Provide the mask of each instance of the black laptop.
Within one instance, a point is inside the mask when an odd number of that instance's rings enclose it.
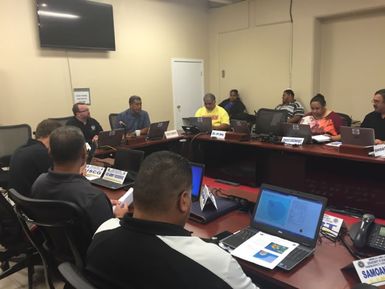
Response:
[[[137,150],[118,150],[115,155],[115,160],[113,168],[121,171],[128,172],[124,179],[123,183],[114,182],[108,179],[108,174],[112,174],[107,169],[104,174],[101,178],[99,178],[89,181],[93,184],[114,190],[115,190],[131,186],[133,185],[141,164],[144,158],[144,152]]]
[[[250,126],[248,122],[244,120],[238,120],[232,119],[230,122],[230,126],[233,131],[237,133],[241,133],[250,134],[251,128],[250,130]]]
[[[200,203],[199,201],[204,173],[205,166],[202,164],[194,163],[190,163],[192,171],[192,204],[190,214],[190,219],[200,223],[206,223],[211,221],[225,214],[238,208],[240,204],[232,200],[225,198],[219,197],[215,197],[216,203],[218,208],[217,210],[213,204],[206,204],[202,212],[200,207]]]
[[[188,117],[182,119],[183,123],[182,129],[183,128],[185,132],[192,132],[196,133],[200,132],[209,133],[212,131],[212,121],[211,117]]]
[[[147,136],[147,140],[153,140],[162,139],[164,135],[165,131],[167,131],[168,125],[169,125],[169,121],[160,121],[162,122],[151,123],[149,129]]]
[[[115,147],[120,145],[122,141],[122,139],[124,135],[124,130],[122,129],[116,129],[118,130],[107,131],[103,131],[99,132],[98,137],[98,146],[99,148],[106,147]]]
[[[287,137],[291,137],[304,138],[304,143],[310,144],[312,141],[312,133],[310,127],[310,125],[304,124],[285,123],[281,123],[281,124],[283,131],[283,136]]]
[[[263,184],[261,187],[257,202],[252,217],[250,226],[220,241],[227,248],[234,249],[260,231],[288,240],[299,243],[299,246],[286,257],[278,266],[285,270],[290,270],[307,257],[311,255],[315,250],[316,245],[324,212],[327,200],[321,196],[308,194],[284,188]]]

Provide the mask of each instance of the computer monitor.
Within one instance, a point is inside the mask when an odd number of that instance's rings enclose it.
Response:
[[[286,122],[288,114],[286,110],[278,110],[262,108],[257,111],[256,115],[256,119],[255,134],[269,134],[278,136],[282,136],[282,128],[281,123]]]
[[[191,191],[192,200],[194,201],[199,199],[201,189],[204,173],[205,165],[203,164],[196,163],[190,162],[191,167],[192,171],[192,193]]]

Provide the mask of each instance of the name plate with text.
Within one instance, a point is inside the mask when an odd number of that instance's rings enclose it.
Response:
[[[123,184],[127,174],[127,172],[125,171],[120,170],[111,168],[107,168],[107,169],[103,177],[103,179],[120,184]]]
[[[377,157],[385,157],[385,144],[378,144],[373,147],[374,156]]]
[[[281,142],[285,144],[294,145],[302,145],[304,141],[304,138],[294,137],[282,137],[282,138]]]
[[[212,130],[211,134],[211,138],[217,138],[215,139],[225,140],[226,134],[226,132],[225,131],[213,130]]]
[[[177,131],[178,130],[168,130],[170,131],[165,131],[165,134],[164,132],[166,139],[169,139],[179,137],[179,135]]]
[[[104,167],[92,165],[87,164],[86,167],[86,175],[87,179],[93,179],[100,178],[103,173],[105,169]]]

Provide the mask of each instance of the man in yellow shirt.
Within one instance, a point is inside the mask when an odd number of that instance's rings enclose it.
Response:
[[[198,109],[195,114],[195,117],[211,117],[213,129],[218,130],[228,130],[230,126],[229,116],[225,109],[221,107],[216,105],[216,103],[215,96],[211,93],[206,93],[203,99],[204,103],[204,106]]]

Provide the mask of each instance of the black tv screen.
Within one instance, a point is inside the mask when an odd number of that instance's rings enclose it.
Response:
[[[86,49],[109,50],[115,50],[114,22],[113,21],[113,10],[112,5],[84,0],[37,0],[37,11],[40,41],[41,47],[67,48],[74,49]]]

